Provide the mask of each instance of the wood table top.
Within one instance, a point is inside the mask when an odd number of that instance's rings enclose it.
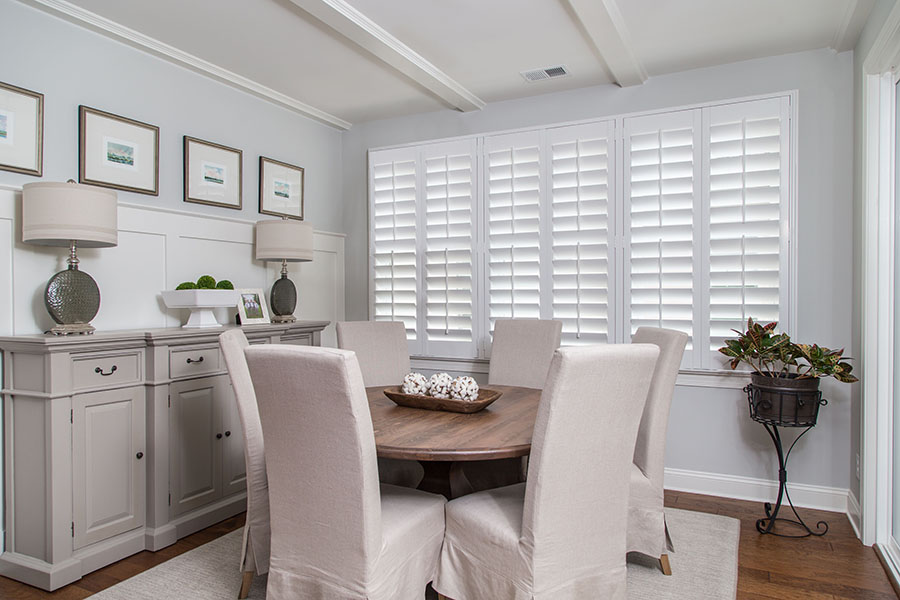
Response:
[[[541,390],[509,386],[491,385],[490,389],[501,391],[503,395],[484,410],[469,414],[400,407],[383,394],[384,387],[366,388],[374,430],[377,453],[378,457],[425,461],[463,461],[488,460],[524,456],[530,453],[533,431]]]

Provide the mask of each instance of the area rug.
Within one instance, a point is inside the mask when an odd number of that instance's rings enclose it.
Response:
[[[637,555],[630,555],[628,565],[628,599],[633,600],[727,600],[736,596],[738,564],[739,520],[705,513],[667,509],[667,519],[676,550],[670,557],[673,574],[670,578],[661,573],[656,562]],[[162,597],[197,600],[216,600],[236,598],[241,579],[238,569],[242,532],[238,530],[181,555],[92,596],[96,600],[157,600]],[[249,595],[250,600],[265,600],[265,577],[256,577]]]

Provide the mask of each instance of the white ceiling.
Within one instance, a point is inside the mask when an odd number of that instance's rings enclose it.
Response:
[[[157,0],[140,2],[113,0],[21,0],[185,64],[211,63],[220,78],[339,127],[362,121],[447,108],[475,110],[487,103],[605,83],[640,84],[646,77],[729,62],[819,48],[852,49],[875,0],[225,0]],[[571,76],[531,83],[521,78],[520,71],[565,64]],[[160,53],[158,42],[171,46]]]

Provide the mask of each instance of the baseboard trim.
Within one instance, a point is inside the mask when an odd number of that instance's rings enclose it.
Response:
[[[714,473],[668,468],[665,471],[664,485],[666,489],[746,500],[764,502],[775,502],[779,485],[777,481]],[[794,505],[798,507],[817,509],[849,514],[849,501],[850,491],[846,489],[797,483],[789,483],[789,491]]]
[[[848,490],[848,502],[847,513],[852,529],[853,527],[854,532],[859,539],[862,539],[861,530],[861,509],[858,500],[852,490]]]

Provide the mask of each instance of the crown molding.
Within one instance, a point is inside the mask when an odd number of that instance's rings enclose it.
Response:
[[[337,32],[427,89],[449,105],[463,112],[479,110],[485,106],[485,102],[361,12],[343,0],[289,0],[294,4]]]
[[[119,41],[226,84],[325,124],[343,130],[348,129],[353,125],[347,121],[245,77],[101,16],[63,0],[19,0],[23,3],[55,15]]]

